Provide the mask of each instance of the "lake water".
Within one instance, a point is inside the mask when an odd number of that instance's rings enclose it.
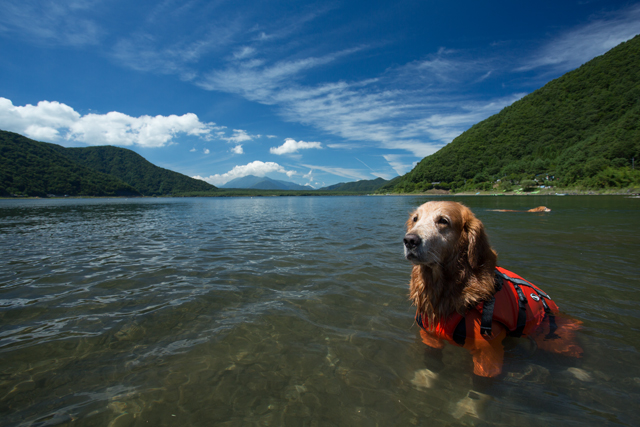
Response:
[[[585,323],[577,338],[585,352],[583,359],[563,359],[534,349],[526,338],[508,343],[503,376],[480,387],[473,379],[471,356],[462,348],[446,346],[437,379],[428,388],[423,373],[437,362],[422,342],[413,318],[415,310],[407,299],[410,264],[403,258],[402,239],[409,210],[430,199],[423,197],[320,197],[64,200],[0,200],[0,424],[7,426],[208,426],[295,425],[318,426],[449,426],[453,425],[524,426],[640,425],[640,200],[615,196],[557,196],[495,197],[451,197],[470,206],[486,226],[501,265],[538,284],[553,297],[563,312]],[[525,209],[546,205],[553,210],[547,214],[499,213],[489,209]]]

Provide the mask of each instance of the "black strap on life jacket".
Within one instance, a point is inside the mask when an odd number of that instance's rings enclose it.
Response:
[[[481,316],[481,335],[486,337],[490,337],[492,332],[492,322],[495,303],[495,297],[493,297],[489,300],[484,302],[483,306],[483,310]]]
[[[521,337],[524,329],[526,325],[526,308],[528,303],[526,298],[522,290],[518,284],[514,282],[512,282],[516,291],[518,295],[518,303],[519,307],[516,330],[515,329],[509,333],[510,336]],[[511,277],[509,280],[511,281]]]
[[[560,337],[555,333],[558,327],[556,323],[555,316],[551,311],[543,296],[543,294],[536,289],[536,290],[541,299],[545,313],[545,318],[549,318],[549,333],[545,336],[545,340],[550,339],[556,339]]]
[[[492,332],[492,326],[493,316],[495,304],[495,293],[499,292],[502,288],[503,284],[503,279],[500,275],[496,274],[495,279],[495,292],[493,297],[489,300],[484,302],[481,317],[481,335],[486,337],[490,337]],[[498,273],[497,269],[495,273]]]

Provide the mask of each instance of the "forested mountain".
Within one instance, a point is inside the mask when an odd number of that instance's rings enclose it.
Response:
[[[12,194],[28,196],[44,196],[48,194],[76,196],[145,196],[166,195],[197,191],[203,192],[217,190],[214,186],[172,171],[155,166],[136,153],[127,149],[109,146],[78,148],[66,148],[59,145],[35,141],[15,133],[0,130],[0,195],[7,196]]]
[[[341,183],[336,184],[331,186],[325,187],[318,189],[321,191],[353,192],[364,192],[375,191],[389,182],[382,178],[378,178],[371,180],[362,180],[353,182]]]
[[[136,189],[115,177],[90,169],[75,162],[59,152],[55,147],[61,147],[46,143],[34,141],[18,134],[4,131],[0,131],[0,196],[18,195],[23,196],[38,196],[43,197],[49,194],[58,195],[81,196],[139,196],[140,194]]]
[[[76,148],[66,148],[59,146],[55,146],[58,151],[79,164],[100,172],[114,176],[134,187],[145,196],[169,195],[179,193],[195,191],[212,191],[217,188],[204,181],[195,179],[154,165],[135,152],[122,148],[110,146],[103,146]]]
[[[640,157],[640,35],[547,84],[491,117],[475,125],[434,154],[425,158],[409,173],[405,175],[394,185],[388,185],[378,190],[403,192],[422,191],[433,187],[456,190],[471,189],[491,189],[499,179],[502,190],[535,178],[541,183],[547,181],[547,176],[556,185],[567,187],[573,186],[591,188],[622,187],[640,184],[640,171],[632,169],[632,158],[637,163]]]

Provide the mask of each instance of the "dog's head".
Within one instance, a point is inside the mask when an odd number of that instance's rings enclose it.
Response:
[[[459,260],[468,261],[468,266],[472,269],[479,268],[486,263],[493,264],[491,268],[495,267],[496,255],[491,248],[483,225],[467,207],[457,202],[443,201],[434,201],[425,203],[412,212],[407,222],[407,232],[403,240],[405,257],[416,265],[423,265],[429,267],[443,266]]]

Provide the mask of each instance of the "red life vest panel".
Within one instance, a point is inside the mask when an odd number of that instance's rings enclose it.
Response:
[[[491,322],[496,321],[503,325],[507,330],[509,335],[517,337],[530,334],[536,330],[544,320],[548,319],[550,324],[549,336],[553,336],[556,330],[555,315],[559,310],[557,306],[544,291],[516,274],[500,267],[496,267],[496,285],[497,291],[491,300],[480,303],[471,310],[476,310],[480,314],[482,335],[491,336]],[[440,338],[450,341],[462,346],[467,336],[464,317],[457,312],[444,319],[439,319],[433,325],[429,325],[429,320],[416,313],[416,322],[424,329]]]

